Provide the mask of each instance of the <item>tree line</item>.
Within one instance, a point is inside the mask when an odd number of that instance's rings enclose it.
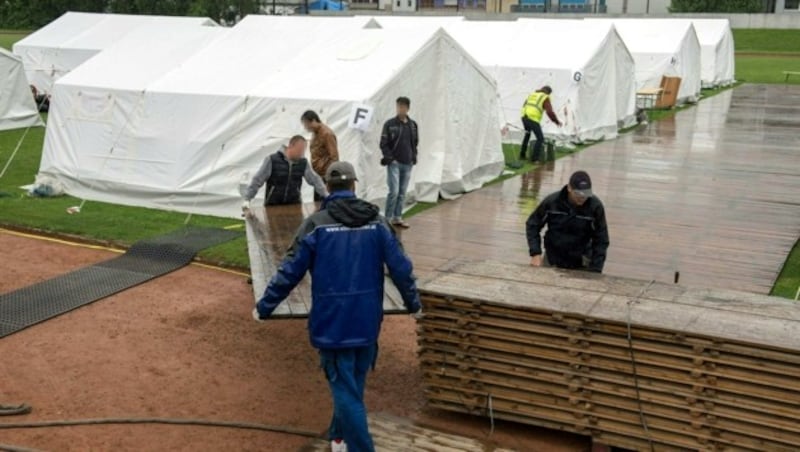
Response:
[[[145,14],[179,16],[192,16],[209,17],[215,20],[225,19],[230,21],[237,14],[243,17],[248,14],[258,12],[261,2],[257,0],[0,0],[0,28],[11,29],[38,29],[68,11],[131,14]]]
[[[767,3],[763,0],[671,0],[670,12],[681,13],[762,13],[766,11]]]

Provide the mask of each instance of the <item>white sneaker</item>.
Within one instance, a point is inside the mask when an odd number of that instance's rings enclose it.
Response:
[[[347,452],[347,446],[343,439],[337,439],[331,441],[331,452]]]

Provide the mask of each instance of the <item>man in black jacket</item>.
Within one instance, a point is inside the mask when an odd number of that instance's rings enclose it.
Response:
[[[381,161],[382,166],[387,166],[387,174],[388,190],[385,214],[386,218],[395,226],[408,229],[408,224],[402,220],[402,213],[413,166],[417,163],[418,130],[417,123],[408,116],[411,101],[406,97],[399,97],[396,101],[396,109],[397,115],[386,122],[383,127],[380,144],[383,157]]]
[[[591,191],[591,179],[585,171],[577,171],[570,178],[569,184],[560,191],[546,197],[526,221],[526,232],[532,266],[538,267],[543,265],[569,269],[581,269],[597,272],[602,272],[609,243],[608,229],[603,204]],[[548,228],[544,240],[546,254],[542,251],[540,232],[546,224]]]
[[[243,194],[244,202],[242,208],[245,212],[249,211],[251,202],[258,192],[261,186],[266,183],[265,206],[274,205],[302,204],[301,189],[303,179],[315,188],[316,193],[325,198],[328,193],[322,178],[314,171],[308,161],[304,156],[306,144],[305,137],[298,135],[291,138],[288,146],[283,146],[276,152],[266,157],[262,165]]]

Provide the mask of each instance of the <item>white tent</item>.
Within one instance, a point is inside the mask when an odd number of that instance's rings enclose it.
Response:
[[[602,78],[605,89],[613,88],[615,93],[617,125],[620,129],[630,127],[635,123],[636,97],[635,63],[633,57],[612,23],[594,22],[586,22],[581,20],[563,19],[541,19],[519,18],[520,22],[530,21],[538,31],[559,40],[550,44],[556,46],[561,45],[563,41],[575,43],[572,45],[587,46],[590,50],[594,45],[600,48],[599,56],[595,53],[591,58],[609,58],[613,63],[613,67],[606,68],[607,72],[603,74],[597,74],[593,76]],[[543,38],[550,42],[551,38]]]
[[[36,106],[24,72],[21,60],[17,57],[4,49],[0,48],[0,131],[33,126],[43,125]]]
[[[633,59],[612,26],[593,26],[570,24],[567,20],[555,27],[544,20],[520,20],[513,22],[487,21],[465,21],[447,25],[447,31],[496,78],[502,108],[502,123],[517,128],[521,127],[520,118],[521,106],[530,93],[547,84],[553,88],[552,105],[558,117],[565,121],[565,126],[560,128],[546,118],[542,123],[545,133],[563,140],[578,142],[616,137],[619,128],[633,123],[635,110],[635,87],[633,83]],[[548,43],[532,49],[531,42]]]
[[[676,76],[682,78],[678,96],[678,103],[695,102],[699,97],[701,86],[701,48],[692,21],[683,21],[643,19],[586,19],[586,21],[607,21],[613,23],[634,58],[636,69],[637,89],[659,87],[663,76]]]
[[[22,58],[29,81],[42,93],[50,93],[56,80],[96,54],[124,37],[137,28],[150,24],[156,24],[164,28],[178,32],[181,27],[218,26],[215,22],[207,18],[108,14],[68,12],[42,28],[14,44],[13,52]]]
[[[386,197],[385,175],[378,146],[382,122],[394,114],[394,99],[402,94],[412,98],[411,115],[420,125],[420,157],[411,183],[417,199],[429,201],[477,188],[501,172],[503,165],[494,85],[490,78],[443,30],[413,34],[351,26],[344,21],[340,27],[320,23],[315,32],[298,35],[296,18],[268,18],[251,16],[183,61],[142,81],[135,76],[143,60],[129,59],[127,53],[104,52],[60,80],[56,84],[40,171],[60,179],[70,194],[87,199],[213,215],[239,217],[238,186],[244,174],[256,170],[265,156],[302,130],[299,119],[304,110],[315,109],[338,136],[341,158],[355,163],[359,174],[359,195],[376,202]],[[352,124],[357,107],[369,110],[368,121]],[[102,70],[102,59],[120,62],[113,70]],[[169,42],[175,35],[166,30],[159,38]]]
[[[735,56],[733,36],[728,19],[692,19],[701,47],[701,78],[703,87],[714,87],[731,85],[735,80]]]

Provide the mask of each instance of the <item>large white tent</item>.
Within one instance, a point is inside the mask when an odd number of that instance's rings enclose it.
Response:
[[[33,126],[43,125],[26,78],[21,60],[17,57],[4,49],[0,48],[0,131]]]
[[[112,45],[137,28],[151,24],[179,33],[181,28],[218,25],[209,18],[108,14],[67,12],[59,18],[14,44],[12,52],[21,57],[29,80],[41,93],[51,93],[53,84],[58,79],[104,49]]]
[[[728,19],[692,19],[701,47],[701,78],[703,87],[714,87],[731,85],[735,80],[735,60],[734,39]]]
[[[578,142],[616,137],[619,128],[632,124],[635,113],[634,61],[613,26],[593,25],[580,25],[581,21],[559,21],[558,26],[542,21],[521,19],[514,22],[486,21],[464,21],[447,25],[448,32],[493,75],[497,82],[502,108],[502,123],[513,128],[521,128],[520,117],[521,106],[530,93],[547,84],[553,89],[552,102],[554,111],[566,124],[560,128],[546,118],[543,122],[544,132],[561,140]],[[548,43],[531,50],[531,42]]]
[[[680,21],[641,19],[586,19],[587,22],[602,21],[613,23],[624,42],[633,56],[636,68],[637,89],[660,87],[662,76],[676,76],[682,78],[678,94],[678,103],[694,102],[699,99],[701,87],[701,50],[695,29],[690,21]]]
[[[129,50],[116,52],[111,48],[56,82],[40,172],[60,179],[69,194],[88,199],[212,215],[238,217],[239,182],[258,168],[263,158],[302,130],[299,119],[304,110],[315,109],[338,136],[341,159],[355,162],[359,177],[358,194],[375,202],[386,196],[385,170],[380,165],[379,141],[382,122],[394,114],[394,98],[404,94],[412,99],[411,113],[420,125],[420,156],[412,180],[412,196],[425,202],[475,189],[499,174],[503,166],[494,82],[444,30],[411,34],[353,26],[345,21],[339,27],[319,22],[317,29],[297,40],[297,18],[268,18],[253,15],[179,62],[142,79],[136,75],[146,55],[131,59]],[[353,122],[357,108],[367,109],[367,120]],[[153,39],[173,40],[175,35],[168,30]],[[113,70],[105,69],[109,61],[119,62]],[[152,51],[171,54],[156,47]]]
[[[633,57],[612,23],[596,22],[586,22],[581,20],[567,19],[542,19],[520,18],[520,22],[529,22],[539,32],[552,38],[543,38],[549,42],[554,38],[564,41],[557,41],[551,45],[558,46],[565,42],[570,42],[574,45],[585,46],[591,49],[595,46],[599,47],[601,51],[590,55],[592,59],[606,58],[613,62],[613,66],[605,68],[605,73],[592,75],[601,78],[604,85],[604,99],[608,99],[608,89],[613,88],[615,96],[617,124],[619,128],[625,128],[635,124],[636,98],[635,63]],[[586,92],[589,97],[585,102],[591,102],[592,93]]]

